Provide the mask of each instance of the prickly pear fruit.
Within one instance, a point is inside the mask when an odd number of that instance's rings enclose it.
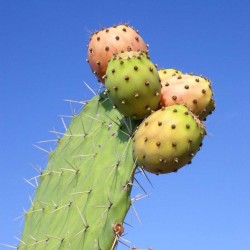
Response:
[[[113,27],[107,28],[100,31],[96,32],[91,36],[90,41],[88,47],[88,56],[87,60],[93,72],[97,77],[100,82],[105,82],[102,78],[106,71],[108,63],[108,61],[114,54],[119,53],[123,51],[135,51],[140,50],[146,52],[148,47],[145,43],[141,37],[138,32],[131,27],[127,25],[114,25]]]
[[[148,115],[159,107],[161,86],[159,76],[156,67],[150,60],[148,55],[145,52],[131,51],[129,52],[119,53],[112,58],[109,62],[105,77],[106,90],[110,99],[115,107],[126,117],[130,117],[134,119],[141,119]]]
[[[205,128],[203,125],[190,110],[183,105],[174,105],[169,107],[160,109],[145,119],[140,125],[135,133],[133,141],[133,156],[135,161],[147,171],[157,174],[174,172],[185,165],[191,162],[192,159],[199,149],[202,141],[206,133]]]
[[[158,73],[161,80],[163,80],[165,78],[177,75],[177,76],[182,75],[182,72],[178,70],[174,69],[163,69],[165,68],[158,70]]]
[[[204,120],[215,108],[213,97],[213,93],[211,88],[211,84],[209,80],[200,76],[189,75],[187,74],[181,74],[183,75],[178,75],[170,77],[164,78],[161,82],[162,86],[161,93],[161,104],[165,107],[170,106],[176,104],[183,104],[187,106],[191,111],[199,117],[199,119]]]

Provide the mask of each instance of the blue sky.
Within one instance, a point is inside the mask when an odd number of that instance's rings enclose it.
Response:
[[[140,225],[132,210],[127,217],[127,222],[133,225],[133,229],[127,226],[125,238],[135,246],[143,248],[151,247],[155,250],[250,250],[250,166],[249,153],[250,129],[249,86],[250,54],[250,2],[246,0],[177,1],[113,1],[77,1],[36,1],[8,1],[0,0],[0,94],[1,112],[0,169],[0,242],[12,245],[16,244],[15,236],[19,237],[22,230],[22,220],[13,220],[22,214],[22,208],[28,209],[30,204],[29,197],[35,191],[23,180],[36,174],[31,164],[45,167],[47,156],[32,146],[38,141],[55,138],[49,131],[55,128],[62,131],[63,127],[59,115],[71,113],[70,106],[64,99],[83,100],[92,96],[83,84],[84,80],[96,89],[97,82],[85,60],[87,51],[86,46],[91,32],[103,26],[107,27],[122,22],[128,22],[140,31],[141,36],[150,46],[151,59],[161,67],[170,68],[174,67],[184,72],[193,72],[198,75],[202,74],[210,79],[214,90],[217,108],[213,115],[209,117],[206,123],[208,133],[201,151],[194,159],[193,164],[174,174],[160,176],[148,175],[154,187],[150,186],[146,180],[140,178],[145,189],[151,194],[149,198],[139,201],[135,205],[142,222]],[[119,249],[128,249],[120,244]],[[137,189],[134,194],[141,191]]]

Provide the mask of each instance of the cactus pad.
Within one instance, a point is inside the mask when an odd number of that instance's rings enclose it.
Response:
[[[130,206],[130,195],[131,187],[128,183],[132,183],[135,166],[132,156],[131,135],[135,124],[132,120],[128,126],[117,111],[113,109],[106,95],[101,94],[96,96],[86,105],[81,113],[74,117],[63,138],[59,140],[56,149],[50,154],[47,167],[40,177],[40,181],[31,207],[25,217],[25,225],[22,240],[18,249],[55,250],[69,249],[78,250],[84,249],[93,250],[105,250],[110,249],[116,245],[117,239],[123,232],[123,220]]]

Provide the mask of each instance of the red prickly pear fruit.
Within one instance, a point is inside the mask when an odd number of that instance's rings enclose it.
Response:
[[[182,75],[182,72],[178,70],[174,69],[167,69],[163,68],[159,70],[158,69],[158,73],[161,80],[163,80],[165,78],[172,77],[170,76],[174,76],[178,75],[176,76]]]
[[[93,72],[97,77],[99,82],[104,82],[103,76],[105,75],[108,63],[108,62],[114,54],[126,51],[136,51],[138,50],[146,52],[148,47],[143,40],[136,30],[131,27],[127,25],[118,25],[112,27],[103,29],[100,31],[96,32],[91,36],[90,41],[88,47],[88,55],[87,60]]]
[[[198,116],[199,119],[204,120],[215,108],[213,97],[213,93],[211,88],[211,84],[209,80],[200,76],[197,76],[185,74],[180,74],[182,75],[177,75],[169,77],[164,78],[161,82],[162,87],[161,92],[161,102],[162,106],[166,107],[177,104],[182,104],[187,106],[194,114]]]
[[[160,96],[161,86],[159,76],[155,65],[151,61],[147,53],[139,51],[132,51],[116,54],[109,62],[105,77],[105,81],[106,91],[111,101],[118,111],[126,117],[139,120],[149,115],[154,111],[158,109],[160,105]]]
[[[140,125],[134,135],[133,142],[133,158],[137,164],[147,171],[157,174],[175,172],[180,168],[191,162],[192,159],[201,147],[202,140],[206,134],[205,128],[201,121],[186,107],[183,105],[174,105],[156,111],[145,119]]]

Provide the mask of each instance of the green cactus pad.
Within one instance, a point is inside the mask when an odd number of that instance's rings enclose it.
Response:
[[[133,147],[134,160],[147,171],[158,174],[163,173],[168,173],[177,171],[177,170],[190,162],[199,149],[204,136],[206,134],[205,129],[201,122],[183,105],[174,105],[157,111],[145,119],[141,124],[135,133]]]
[[[86,105],[81,113],[74,117],[63,138],[59,140],[56,149],[50,154],[46,170],[40,175],[40,182],[30,209],[26,212],[23,236],[18,249],[55,250],[60,249],[87,250],[107,250],[115,246],[120,235],[123,231],[123,222],[131,203],[130,196],[131,188],[135,167],[132,155],[131,135],[136,125],[132,120],[126,125],[117,110],[113,109],[111,104],[106,95],[101,94],[96,96]]]
[[[116,108],[126,117],[130,117],[134,119],[141,119],[148,115],[153,111],[158,109],[160,101],[160,96],[161,86],[159,76],[156,67],[150,60],[147,54],[142,52],[136,52],[133,51],[116,54],[108,64],[108,66],[105,78],[105,83],[108,95]]]

